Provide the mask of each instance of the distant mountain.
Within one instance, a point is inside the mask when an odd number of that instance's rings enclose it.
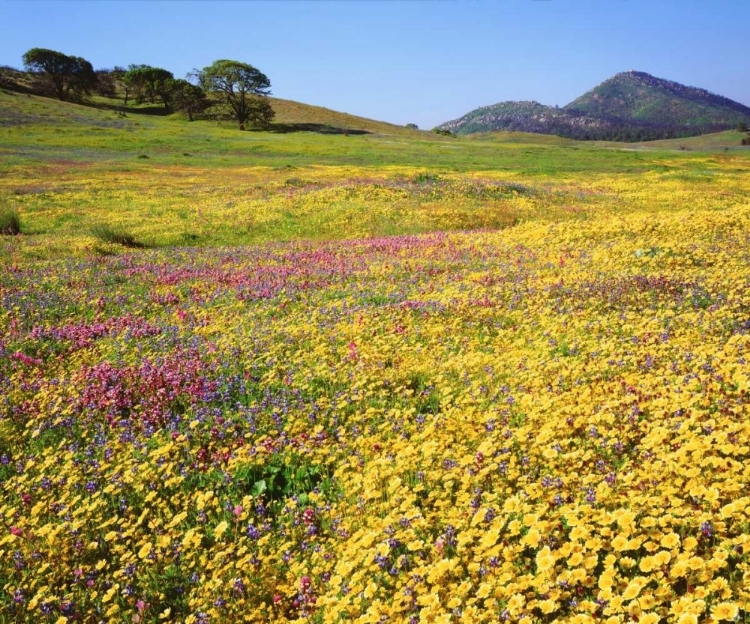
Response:
[[[505,102],[473,110],[459,119],[443,124],[437,128],[461,134],[507,130],[552,134],[578,139],[618,140],[637,141],[692,136],[734,128],[741,122],[750,122],[750,107],[704,90],[657,78],[643,72],[630,71],[617,74],[562,108],[546,106],[535,102]]]
[[[617,74],[567,105],[564,109],[601,117],[610,117],[635,120],[656,124],[668,124],[690,126],[721,125],[735,126],[740,122],[750,119],[750,108],[725,97],[713,94],[705,90],[658,78],[643,72],[630,71]]]
[[[530,132],[544,134],[555,134],[568,137],[580,138],[584,135],[594,135],[616,131],[619,124],[604,118],[541,104],[533,101],[510,101],[476,109],[459,119],[440,125],[439,129],[448,130],[456,134],[468,134],[484,132],[509,131]]]

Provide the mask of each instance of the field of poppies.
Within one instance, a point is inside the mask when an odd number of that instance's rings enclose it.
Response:
[[[159,152],[173,128],[169,119],[83,129],[76,119],[42,127],[42,107],[4,131],[0,161],[0,207],[19,216],[22,234],[0,237],[0,623],[27,623],[421,622],[630,622],[687,624],[750,621],[750,164],[743,153],[624,152],[606,147],[485,141],[370,137],[282,137],[192,126],[170,152]],[[207,140],[235,141],[225,159],[198,147]],[[36,152],[21,142],[37,132]]]

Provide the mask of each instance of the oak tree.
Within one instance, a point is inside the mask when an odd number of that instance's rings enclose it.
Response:
[[[267,97],[270,93],[270,81],[266,75],[251,65],[237,61],[227,60],[218,60],[211,65],[195,72],[196,77],[205,90],[218,98],[222,107],[226,109],[237,122],[240,130],[244,130],[246,124],[262,127],[268,126],[275,115]]]
[[[41,48],[32,48],[23,55],[23,63],[28,71],[41,75],[48,83],[59,100],[68,100],[72,97],[80,97],[90,94],[97,84],[97,76],[90,62],[80,57],[70,56],[57,51]]]
[[[165,108],[169,108],[171,103],[171,91],[170,86],[174,79],[173,73],[165,69],[144,65],[130,65],[127,72],[123,75],[123,80],[129,91],[135,94],[137,103],[141,104],[145,102],[162,103]]]
[[[189,121],[194,121],[194,114],[200,112],[210,105],[204,91],[200,86],[192,84],[186,80],[182,79],[175,79],[168,85],[171,91],[171,99],[175,110],[180,110],[187,113]]]

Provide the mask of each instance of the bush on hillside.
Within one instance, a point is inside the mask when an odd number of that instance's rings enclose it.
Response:
[[[17,235],[21,234],[21,224],[20,217],[17,210],[15,208],[5,207],[0,207],[0,235]]]
[[[134,236],[125,230],[120,228],[114,228],[107,225],[101,224],[93,227],[91,233],[94,237],[105,243],[116,244],[129,248],[145,248],[146,245],[136,240]]]

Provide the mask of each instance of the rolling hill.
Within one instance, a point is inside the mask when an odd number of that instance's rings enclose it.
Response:
[[[270,130],[277,132],[313,132],[323,134],[376,134],[414,136],[435,136],[398,125],[357,116],[317,106],[271,96],[270,101],[276,115]],[[10,92],[21,93],[29,95],[42,95],[38,80],[34,76],[11,67],[0,67],[0,88]],[[162,116],[168,113],[160,106],[146,105],[142,107],[131,102],[129,106],[122,106],[122,93],[118,93],[119,97],[114,98],[98,96],[94,96],[79,104],[84,106],[127,113]],[[66,109],[55,104],[51,110],[55,111],[60,110],[63,116],[73,108]],[[18,110],[13,113],[13,119],[24,116],[24,110]]]
[[[271,97],[270,101],[276,115],[272,126],[279,131],[285,128],[292,130],[303,130],[334,134],[392,134],[413,136],[417,134],[423,135],[427,133],[386,122],[378,121],[341,112],[322,107],[279,98]]]
[[[643,72],[631,71],[617,74],[562,108],[544,105],[536,102],[505,102],[476,109],[458,119],[444,123],[439,128],[458,134],[503,131],[519,131],[558,135],[578,139],[641,141],[685,137],[727,130],[750,120],[750,107],[704,90],[655,77]]]

